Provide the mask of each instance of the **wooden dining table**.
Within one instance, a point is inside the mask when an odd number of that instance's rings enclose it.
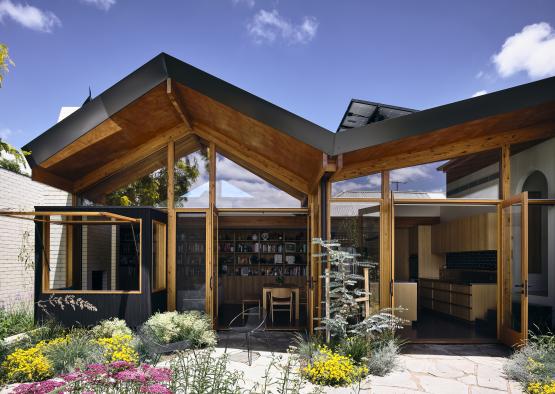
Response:
[[[271,292],[272,289],[280,289],[282,288],[291,289],[294,295],[295,309],[295,319],[298,323],[300,315],[300,286],[294,284],[290,284],[284,283],[285,284],[271,283],[267,283],[263,285],[262,296],[264,297],[262,298],[263,302],[263,310],[267,311],[267,300],[268,296]]]

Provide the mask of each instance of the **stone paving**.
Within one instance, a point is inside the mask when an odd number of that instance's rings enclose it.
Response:
[[[473,394],[522,393],[518,384],[507,380],[504,376],[502,369],[503,362],[509,353],[508,349],[494,345],[410,345],[401,356],[400,365],[395,371],[384,377],[371,377],[361,384],[360,393],[387,393],[404,394],[421,393],[444,394]],[[238,349],[228,349],[230,356],[230,367],[243,372],[245,376],[245,388],[249,387],[262,380],[266,369],[271,360],[272,355],[280,355],[287,357],[283,354],[264,351],[257,351],[252,366],[246,365],[246,353]],[[357,392],[353,388],[325,388],[324,393],[350,393]],[[307,393],[313,392],[315,388],[308,384],[302,391]],[[217,352],[224,352],[222,348]]]

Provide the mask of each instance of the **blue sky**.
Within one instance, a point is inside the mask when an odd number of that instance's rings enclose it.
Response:
[[[169,1],[93,0],[0,0],[0,41],[7,44],[16,66],[11,68],[0,91],[0,136],[17,146],[21,146],[54,124],[61,106],[78,106],[86,98],[90,84],[94,97],[162,51],[166,52],[331,130],[335,130],[350,99],[357,98],[419,109],[423,109],[467,98],[480,91],[491,92],[555,74],[555,0],[506,1],[321,1],[209,0]],[[516,34],[515,38],[502,53],[505,41]]]

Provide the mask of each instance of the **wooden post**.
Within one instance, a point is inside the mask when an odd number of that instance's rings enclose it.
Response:
[[[391,240],[392,224],[392,219],[391,215],[392,207],[392,203],[390,189],[390,176],[389,171],[382,171],[381,176],[382,208],[380,218],[380,226],[381,238],[379,276],[379,298],[380,308],[392,307],[392,269],[391,252],[392,244]]]
[[[505,314],[505,309],[504,297],[510,297],[510,294],[504,295],[503,289],[505,280],[504,271],[505,260],[503,262],[504,248],[510,248],[510,244],[505,243],[504,231],[507,231],[504,222],[509,219],[504,212],[500,204],[497,211],[498,213],[498,227],[497,270],[497,338],[501,339],[502,333],[503,321]],[[510,153],[510,145],[506,144],[501,146],[501,151],[499,167],[499,199],[504,200],[508,199],[511,193],[510,188],[511,184]]]
[[[208,147],[209,169],[209,209],[207,217],[206,246],[206,261],[205,265],[206,275],[206,301],[205,310],[208,315],[212,317],[213,326],[217,319],[215,305],[217,298],[216,290],[218,285],[216,274],[217,274],[214,249],[216,247],[214,237],[214,217],[216,214],[215,208],[216,200],[216,147],[214,142],[211,142]]]
[[[326,317],[329,318],[330,316],[331,305],[330,304],[331,300],[330,295],[330,269],[326,267],[325,272],[325,287],[326,291],[325,306]],[[326,342],[329,343],[331,338],[330,337],[330,332],[328,328],[326,328]]]
[[[368,318],[370,315],[370,293],[369,272],[369,268],[364,268],[364,289],[366,294],[365,295],[366,300],[365,301],[365,318]]]
[[[510,197],[511,193],[510,189],[511,185],[511,180],[510,157],[510,145],[505,144],[501,148],[500,172],[499,193],[499,198],[502,200],[508,199]]]
[[[175,144],[173,139],[167,144],[167,209],[168,217],[167,264],[167,311],[173,311],[176,309],[176,216],[174,202],[174,176],[175,154]]]

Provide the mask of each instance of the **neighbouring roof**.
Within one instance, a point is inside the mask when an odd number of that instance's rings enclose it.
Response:
[[[410,114],[418,111],[411,109],[405,108],[357,99],[352,99],[343,117],[337,130],[339,132],[350,129],[365,126],[369,124],[391,119]]]
[[[430,199],[445,198],[445,193],[437,192],[430,192],[408,191],[394,191],[395,198],[406,199]],[[342,191],[332,197],[335,198],[340,199],[343,198],[381,198],[381,192],[377,191],[351,190],[349,191]]]

